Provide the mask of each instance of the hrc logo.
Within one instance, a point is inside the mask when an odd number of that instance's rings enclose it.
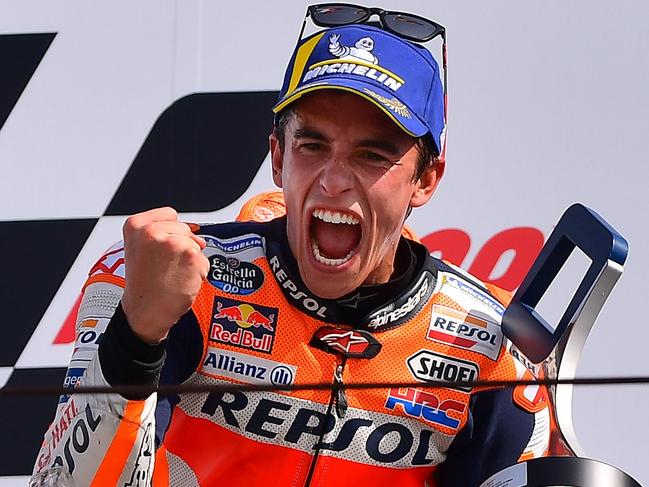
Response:
[[[452,399],[440,401],[438,397],[431,393],[412,388],[391,388],[384,408],[392,410],[397,410],[397,406],[401,406],[404,413],[409,416],[417,418],[421,418],[432,423],[447,427],[454,430],[458,430],[462,420],[457,417],[452,417],[448,412],[456,412],[455,416],[460,416],[466,411],[466,404]]]

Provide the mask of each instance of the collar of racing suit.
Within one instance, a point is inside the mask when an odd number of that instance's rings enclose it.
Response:
[[[304,312],[315,318],[326,322],[350,325],[354,327],[374,331],[384,331],[395,327],[405,322],[422,308],[435,287],[437,268],[426,247],[414,241],[401,237],[396,254],[397,264],[395,268],[400,269],[399,274],[383,284],[362,286],[351,293],[336,299],[324,299],[313,294],[302,281],[296,261],[290,250],[286,230],[286,216],[271,222],[270,237],[267,241],[266,253],[275,277],[287,299]]]

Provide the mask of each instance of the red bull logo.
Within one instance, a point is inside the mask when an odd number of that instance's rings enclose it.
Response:
[[[243,328],[253,327],[257,328],[261,326],[269,331],[274,331],[273,321],[275,314],[264,315],[252,306],[248,304],[234,305],[223,308],[221,303],[218,301],[216,302],[217,312],[214,316],[215,319],[224,318],[235,323]]]
[[[251,349],[267,353],[271,353],[275,332],[275,323],[278,312],[277,308],[271,308],[255,304],[251,304],[230,299],[217,297],[214,303],[212,325],[210,333],[210,340],[237,346],[241,348]]]

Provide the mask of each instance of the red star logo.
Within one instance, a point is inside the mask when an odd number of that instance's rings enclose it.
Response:
[[[368,344],[368,341],[362,336],[356,333],[352,330],[341,333],[331,333],[322,337],[322,340],[326,342],[330,347],[338,349],[343,352],[348,353],[355,348],[361,347],[361,349]]]

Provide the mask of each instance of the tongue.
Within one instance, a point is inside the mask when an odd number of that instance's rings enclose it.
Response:
[[[313,223],[312,230],[320,252],[325,257],[337,259],[345,257],[349,252],[357,246],[360,240],[361,234],[359,225],[337,224],[327,223],[316,218]]]

